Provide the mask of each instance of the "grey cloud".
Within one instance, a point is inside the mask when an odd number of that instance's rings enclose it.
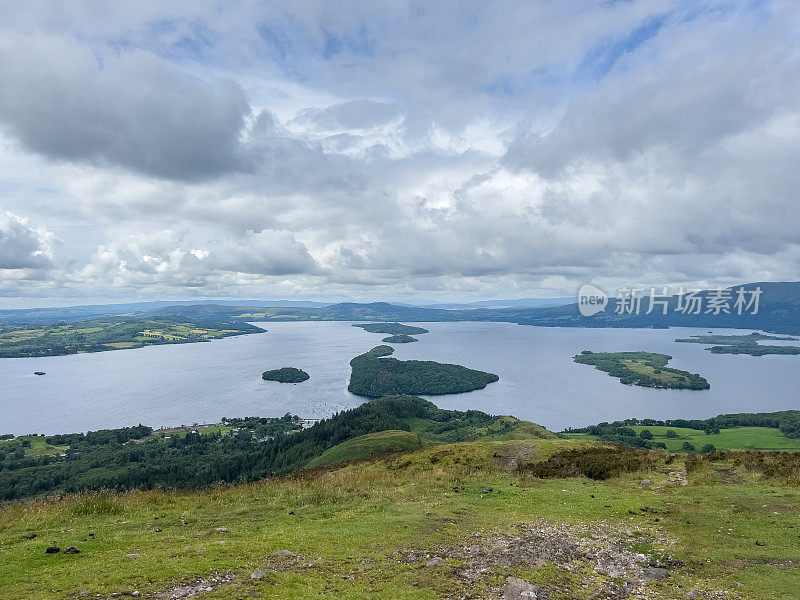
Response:
[[[219,81],[210,85],[192,80],[152,54],[141,50],[123,50],[117,55],[107,53],[98,58],[86,47],[62,37],[5,33],[0,42],[0,78],[3,88],[0,98],[0,122],[25,148],[56,160],[89,161],[102,165],[117,165],[150,175],[181,179],[207,178],[248,167],[239,144],[240,133],[250,108],[240,87],[232,81]]]
[[[41,233],[29,227],[25,221],[6,212],[6,215],[0,214],[0,269],[16,270],[21,269],[50,269],[53,265],[48,246],[52,243],[52,234]]]
[[[233,240],[217,250],[213,250],[209,257],[209,265],[215,269],[259,275],[277,276],[295,274],[319,274],[321,270],[304,245],[296,240],[289,231],[263,230],[259,232],[248,231],[243,239]]]
[[[599,84],[573,101],[553,129],[543,132],[540,126],[531,129],[524,126],[509,146],[504,162],[511,167],[529,169],[545,177],[557,178],[567,169],[582,169],[587,162],[605,163],[633,161],[653,148],[665,148],[684,158],[690,166],[693,161],[714,159],[703,154],[718,142],[747,131],[784,111],[797,112],[800,108],[800,58],[796,50],[797,35],[788,24],[776,19],[742,37],[741,28],[718,28],[702,18],[695,21],[664,27],[645,51],[629,56]]]

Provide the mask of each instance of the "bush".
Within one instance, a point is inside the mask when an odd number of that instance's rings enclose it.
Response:
[[[624,447],[614,448],[596,448],[569,450],[562,451],[553,455],[546,460],[521,467],[521,469],[535,477],[544,478],[564,478],[584,476],[596,480],[604,480],[628,472],[632,472],[652,468],[653,462],[649,453]]]
[[[678,437],[678,435],[674,430],[670,429],[668,431],[667,429],[666,436],[668,438],[673,439]]]
[[[650,430],[645,429],[640,432],[639,437],[643,439],[649,440],[653,440],[653,435]]]
[[[705,454],[712,453],[716,452],[716,447],[712,444],[707,444],[702,447],[701,452]]]
[[[688,452],[695,452],[696,450],[695,446],[689,442],[684,442],[682,446],[683,451]]]

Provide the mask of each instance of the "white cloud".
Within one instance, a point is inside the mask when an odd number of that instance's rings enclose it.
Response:
[[[319,298],[480,297],[570,292],[589,278],[606,285],[715,283],[794,278],[800,265],[800,216],[796,198],[800,183],[800,61],[796,17],[788,4],[643,0],[629,3],[533,3],[412,5],[296,3],[265,11],[253,3],[226,11],[201,3],[98,8],[92,2],[76,3],[73,16],[32,3],[2,19],[0,29],[0,183],[5,209],[29,220],[15,219],[5,263],[19,265],[0,287],[0,294],[91,294],[305,296]],[[48,236],[65,240],[58,248]]]

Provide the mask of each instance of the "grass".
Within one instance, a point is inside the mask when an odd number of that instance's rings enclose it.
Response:
[[[695,446],[698,451],[707,444],[712,444],[719,450],[773,450],[800,451],[800,439],[793,439],[785,437],[779,429],[762,427],[740,427],[725,429],[721,429],[719,434],[706,434],[705,431],[686,428],[659,426],[630,426],[638,435],[642,430],[647,429],[653,434],[653,441],[664,442],[670,452],[681,452],[683,443],[687,441]],[[582,433],[563,434],[570,439],[594,440],[598,437]],[[669,430],[674,430],[678,438],[668,438],[665,433]]]
[[[18,441],[23,441],[27,440],[31,445],[25,449],[25,455],[39,456],[64,453],[70,447],[66,445],[52,445],[47,443],[44,435],[25,435],[14,438]],[[0,441],[0,449],[3,449],[3,441]]]
[[[245,324],[216,323],[201,327],[191,322],[177,322],[175,317],[136,318],[120,316],[119,317],[96,319],[89,321],[35,328],[0,328],[0,357],[6,358],[48,356],[136,348],[146,345],[170,343],[185,343],[211,340],[237,334],[263,332],[261,329]]]
[[[622,360],[623,364],[634,372],[646,375],[650,377],[663,382],[670,387],[679,385],[684,380],[679,374],[661,369],[656,369],[646,364],[641,360]]]
[[[594,365],[596,369],[603,371],[614,377],[618,377],[623,384],[659,388],[690,389],[700,390],[710,388],[709,383],[699,375],[665,366],[673,358],[669,355],[639,351],[635,352],[594,352],[586,350],[573,357],[574,361],[580,364]]]
[[[55,501],[8,505],[0,508],[0,589],[7,598],[46,599],[102,595],[158,592],[181,580],[231,570],[238,577],[232,585],[201,594],[197,598],[325,598],[429,599],[461,596],[465,583],[452,566],[433,568],[399,563],[399,553],[412,549],[433,553],[473,543],[474,535],[512,530],[516,523],[546,522],[615,530],[623,541],[650,555],[670,554],[686,564],[672,569],[666,580],[652,584],[654,597],[683,598],[689,589],[727,589],[731,598],[770,600],[800,596],[796,510],[800,499],[798,486],[760,480],[749,472],[736,473],[736,483],[726,483],[728,464],[713,465],[690,472],[687,486],[671,483],[674,472],[685,477],[680,456],[666,465],[664,454],[656,454],[656,465],[651,471],[631,473],[601,482],[584,479],[531,479],[506,466],[501,457],[523,454],[540,461],[564,449],[586,447],[587,441],[548,439],[453,444],[232,488],[180,493],[83,494]],[[569,574],[551,564],[537,568],[507,568],[485,575],[490,583],[505,574],[523,575],[544,585],[564,578],[565,598],[587,598],[579,573]],[[80,555],[45,555],[44,548],[52,542],[79,547]],[[297,554],[299,560],[286,562],[274,555],[283,548]],[[249,578],[256,567],[267,574],[260,581]],[[650,506],[657,514],[639,510]]]
[[[375,457],[392,453],[414,450],[420,447],[421,443],[419,436],[411,432],[399,430],[389,430],[360,436],[350,439],[327,450],[308,464],[308,468],[335,464],[349,461]]]

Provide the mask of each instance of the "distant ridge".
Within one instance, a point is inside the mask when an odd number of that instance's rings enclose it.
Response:
[[[800,335],[800,282],[758,282],[732,286],[729,290],[762,288],[758,314],[684,314],[676,311],[677,297],[670,297],[666,316],[657,311],[648,314],[615,315],[616,301],[612,294],[605,310],[587,318],[580,314],[576,303],[548,307],[462,308],[446,308],[434,306],[415,306],[378,302],[367,303],[347,302],[331,304],[303,301],[204,301],[164,302],[40,309],[0,310],[0,323],[7,325],[38,325],[62,321],[75,321],[107,314],[180,315],[194,319],[239,319],[251,321],[270,320],[428,322],[484,321],[517,323],[522,325],[568,327],[617,327],[644,328],[689,327],[755,329],[777,333]],[[703,298],[711,292],[707,291],[700,294]]]

